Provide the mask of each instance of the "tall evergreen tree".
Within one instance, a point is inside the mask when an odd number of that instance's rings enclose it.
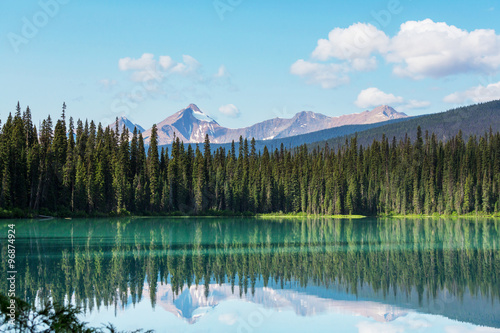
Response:
[[[148,177],[150,185],[150,210],[155,211],[159,208],[161,191],[160,193],[159,167],[158,139],[157,129],[156,124],[154,124],[151,131],[150,143],[148,151]]]

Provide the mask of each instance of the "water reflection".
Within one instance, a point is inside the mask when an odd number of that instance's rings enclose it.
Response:
[[[148,298],[152,307],[159,307],[190,323],[196,322],[205,312],[224,301],[242,298],[269,308],[292,308],[298,315],[311,316],[333,309],[337,312],[361,315],[380,321],[390,321],[407,314],[409,309],[491,327],[500,327],[500,242],[498,221],[485,219],[385,219],[347,220],[313,219],[286,220],[224,219],[141,219],[50,221],[36,222],[16,221],[17,237],[18,294],[30,301],[52,298],[60,302],[71,299],[89,312],[98,311],[104,306],[119,311]],[[6,290],[6,267],[2,265],[0,288]],[[7,250],[6,242],[2,242],[1,250],[4,255]]]

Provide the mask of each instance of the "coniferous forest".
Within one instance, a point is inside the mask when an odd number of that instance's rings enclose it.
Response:
[[[355,136],[340,147],[323,146],[309,151],[305,145],[294,149],[256,150],[254,140],[241,139],[228,150],[222,148],[212,151],[208,136],[203,144],[184,144],[177,138],[169,151],[158,147],[156,125],[152,131],[149,147],[145,146],[142,135],[135,130],[130,136],[127,129],[110,128],[87,121],[66,119],[64,103],[61,117],[54,123],[49,115],[37,129],[33,123],[29,107],[23,112],[18,102],[16,112],[0,125],[0,214],[22,214],[26,212],[59,215],[157,214],[250,213],[358,214],[367,215],[390,214],[465,214],[473,212],[490,214],[499,212],[500,188],[500,134],[489,131],[478,137],[472,136],[465,142],[460,133],[445,142],[438,141],[435,135],[418,128],[416,138],[406,137],[400,140],[383,136],[366,147],[358,145]]]

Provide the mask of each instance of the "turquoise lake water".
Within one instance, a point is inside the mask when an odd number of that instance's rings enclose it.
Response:
[[[159,332],[299,332],[307,331],[364,332],[500,332],[500,219],[382,219],[338,220],[322,218],[276,219],[117,218],[113,219],[33,220],[0,220],[1,255],[7,252],[7,224],[16,223],[16,287],[18,297],[37,304],[49,299],[58,302],[71,302],[83,308],[82,319],[95,326],[110,322],[120,329],[153,329]],[[7,290],[7,265],[5,261],[0,270],[0,293]]]

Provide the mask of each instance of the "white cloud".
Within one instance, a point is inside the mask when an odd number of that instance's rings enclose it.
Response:
[[[300,59],[291,66],[291,73],[303,77],[311,84],[320,84],[324,89],[332,88],[349,81],[347,74],[354,71],[370,71],[377,68],[377,57],[383,57],[393,68],[393,73],[399,76],[415,79],[429,78],[439,78],[466,73],[493,73],[500,70],[500,37],[493,29],[477,29],[470,32],[442,22],[435,22],[429,19],[419,21],[408,21],[402,24],[397,34],[391,38],[371,24],[357,23],[345,28],[336,28],[329,32],[328,39],[320,39],[311,55],[314,62]],[[322,77],[320,72],[324,70],[326,78]]]
[[[357,58],[350,61],[350,64],[353,70],[360,71],[368,71],[375,70],[377,66],[377,61],[375,57],[371,57],[369,58]]]
[[[119,60],[119,69],[123,71],[132,70],[143,70],[154,67],[156,66],[156,62],[154,59],[154,55],[149,53],[145,53],[138,59],[133,59],[129,57],[123,58]]]
[[[201,65],[196,59],[191,56],[187,55],[183,55],[183,63],[177,63],[171,70],[171,72],[186,75],[195,73],[201,66]]]
[[[159,65],[165,70],[167,70],[171,68],[175,63],[170,56],[160,56],[159,59]]]
[[[500,66],[500,36],[490,29],[480,29],[469,32],[443,22],[434,22],[429,19],[421,21],[409,21],[402,24],[397,35],[391,39],[389,50],[385,56],[387,61],[395,64],[394,73],[400,76],[406,76],[417,79],[428,77],[438,78],[461,73],[474,72],[485,73],[498,70]]]
[[[324,61],[334,59],[342,61],[338,62],[326,63],[312,62],[301,59],[295,62],[291,67],[291,73],[306,79],[307,84],[318,84],[325,89],[329,89],[349,83],[348,73],[352,71],[370,71],[376,69],[377,65],[377,58],[371,54],[377,52],[385,52],[389,39],[386,35],[371,24],[358,23],[352,25],[346,29],[336,28],[329,33],[328,39],[320,39],[316,48],[312,53],[312,58],[317,60]]]
[[[403,97],[396,96],[392,94],[388,94],[374,87],[372,87],[361,91],[358,96],[355,102],[356,105],[361,108],[365,108],[374,107],[382,105],[401,105],[404,101]]]
[[[500,82],[496,82],[498,83],[493,83],[486,86],[480,85],[461,92],[456,92],[446,96],[443,100],[446,102],[456,104],[461,104],[465,102],[471,101],[475,103],[480,103],[500,99]]]
[[[132,81],[139,82],[146,82],[155,79],[161,79],[161,73],[158,69],[157,62],[154,58],[154,55],[149,53],[144,53],[139,59],[135,59],[128,57],[119,59],[118,66],[121,71],[132,71],[131,77]]]
[[[397,106],[400,111],[414,109],[418,109],[425,108],[430,106],[430,102],[426,101],[410,100],[406,101],[403,97],[394,95],[390,93],[386,93],[375,87],[371,87],[361,91],[358,96],[355,102],[355,105],[361,108],[369,108],[376,107],[382,105],[389,105],[395,107]]]
[[[372,53],[385,53],[389,43],[389,39],[384,32],[381,31],[371,24],[360,23],[356,23],[345,29],[339,28],[333,29],[329,34],[327,39],[320,39],[316,48],[312,54],[313,58],[324,61],[334,58],[344,60],[366,59],[371,58]]]
[[[345,84],[349,82],[349,79],[346,74],[348,69],[344,66],[339,64],[323,64],[310,62],[300,59],[293,64],[290,70],[292,74],[305,78],[309,84],[318,84],[327,89],[333,88]]]
[[[356,23],[344,29],[340,28],[333,29],[329,34],[327,39],[320,39],[315,49],[312,53],[311,57],[316,60],[323,61],[329,61],[334,60],[334,62],[327,63],[313,62],[301,59],[295,62],[291,67],[291,73],[305,78],[308,84],[319,84],[325,89],[330,89],[350,82],[348,73],[354,71],[371,71],[377,69],[377,60],[374,54],[385,53],[389,44],[390,39],[381,31],[371,24],[360,23]]]
[[[132,71],[131,79],[136,82],[146,82],[160,77],[160,74],[157,69],[157,63],[155,59],[153,54],[148,53],[144,53],[139,59],[133,59],[129,57],[123,58],[119,60],[118,64],[121,71]]]
[[[182,62],[176,62],[169,56],[159,56],[158,60],[156,60],[153,54],[145,53],[138,59],[133,59],[129,57],[119,59],[118,65],[121,71],[132,71],[131,77],[132,81],[139,82],[145,82],[153,80],[161,80],[165,75],[172,74],[179,74],[185,76],[189,75],[194,76],[198,79],[202,79],[202,75],[200,71],[202,66],[196,59],[188,55],[182,55]]]
[[[219,111],[223,114],[227,116],[232,117],[234,118],[239,117],[240,113],[239,109],[234,105],[232,104],[229,104],[219,107]]]

